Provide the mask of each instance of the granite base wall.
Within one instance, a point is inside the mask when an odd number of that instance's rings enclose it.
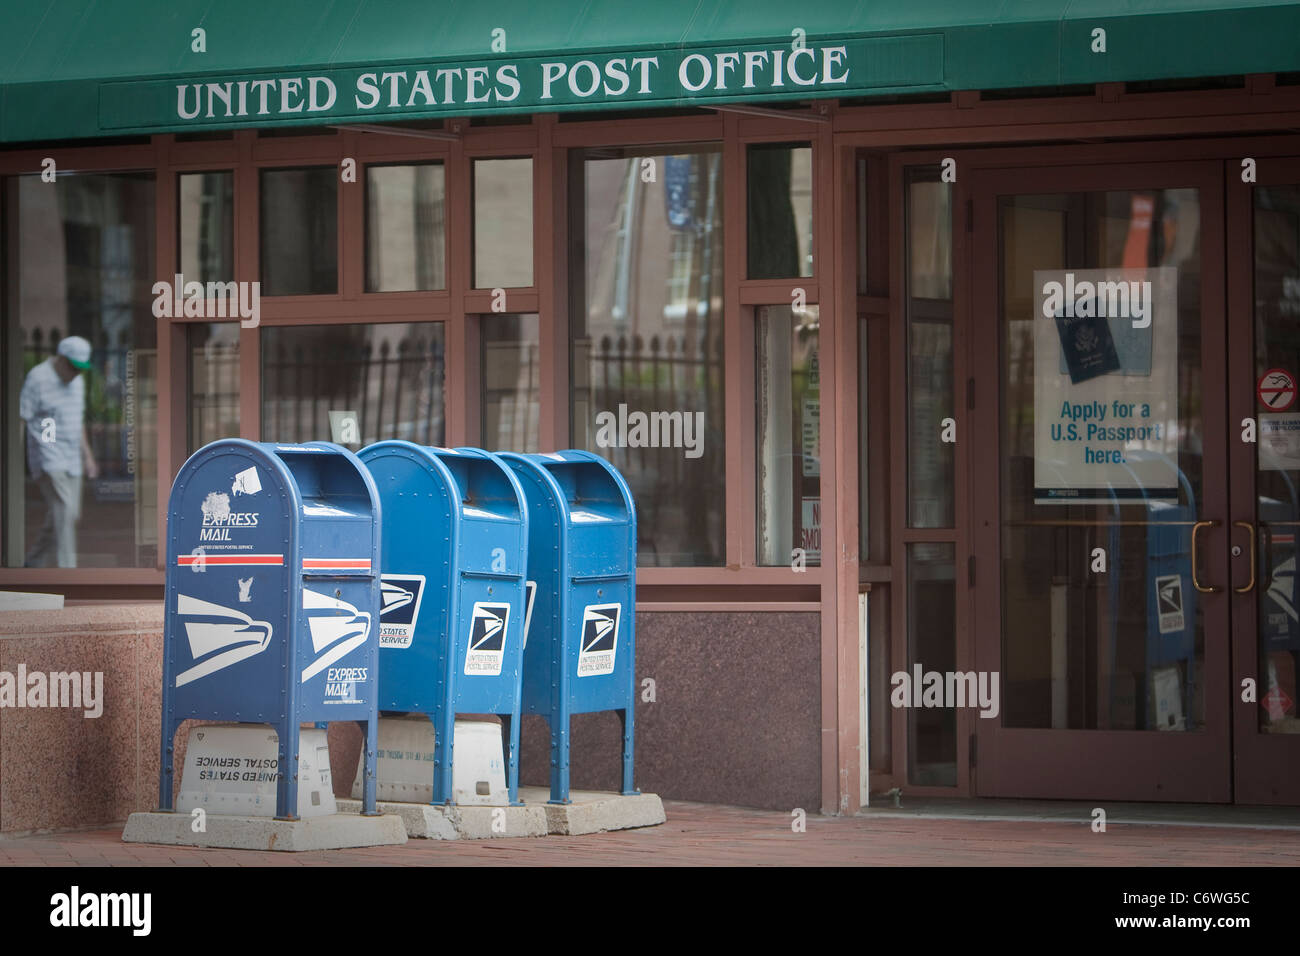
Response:
[[[637,680],[654,679],[655,702],[636,698],[635,785],[664,798],[785,810],[820,808],[820,618],[817,613],[693,612],[640,612],[637,616]],[[621,728],[617,715],[611,712],[576,716],[571,727],[571,786],[577,789],[615,790],[621,786]],[[543,717],[525,717],[521,730],[521,784],[549,787],[549,730]],[[330,727],[331,760],[336,796],[348,796],[360,753],[361,735],[356,725],[338,725]]]
[[[817,613],[645,612],[637,614],[636,786],[667,798],[785,810],[820,807],[820,622]],[[155,604],[0,613],[0,670],[103,672],[103,714],[91,720],[78,709],[0,707],[0,834],[96,826],[123,821],[133,811],[157,808],[162,664],[162,606]],[[620,783],[620,728],[616,714],[576,716],[572,724],[571,784],[576,789],[616,790]],[[542,717],[528,717],[522,725],[521,783],[542,786],[549,784],[549,732]],[[333,724],[330,730],[331,763],[336,795],[349,796],[362,740],[356,724]],[[185,722],[176,738],[176,768],[183,766],[188,730],[195,722]],[[654,679],[654,701],[646,700],[642,681]]]
[[[68,607],[61,610],[19,611],[0,613],[0,670],[16,675],[21,664],[29,672],[103,672],[103,711],[97,719],[84,716],[84,709],[0,707],[0,833],[12,834],[44,830],[73,829],[123,821],[133,811],[157,807],[162,666],[162,605]]]

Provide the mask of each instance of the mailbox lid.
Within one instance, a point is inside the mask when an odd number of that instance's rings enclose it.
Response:
[[[457,550],[458,564],[462,572],[483,573],[521,579],[525,571],[528,542],[528,513],[522,488],[512,469],[497,455],[478,448],[433,449],[454,477],[459,495],[461,533]]]
[[[559,491],[559,502],[567,524],[566,574],[582,576],[631,573],[635,566],[635,511],[630,491],[621,475],[603,459],[589,452],[571,450],[552,454],[531,456],[535,464],[550,475]]]
[[[630,490],[621,474],[600,456],[586,451],[572,449],[554,453],[527,455],[528,459],[551,474],[561,491],[570,523],[576,526],[615,522],[635,524],[635,506]]]
[[[313,442],[304,444],[267,444],[268,450],[283,462],[295,481],[299,492],[302,535],[301,570],[306,574],[356,575],[369,576],[377,570],[380,509],[378,493],[370,474],[355,455],[341,446],[325,442]]]

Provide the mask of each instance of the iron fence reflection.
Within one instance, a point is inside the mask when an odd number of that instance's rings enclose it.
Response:
[[[263,433],[284,441],[307,441],[331,437],[329,411],[334,410],[356,411],[360,445],[384,439],[402,439],[426,445],[441,445],[445,439],[443,385],[445,357],[440,325],[410,331],[393,344],[390,337],[381,339],[377,346],[371,341],[359,341],[354,328],[268,329],[263,341]],[[300,341],[283,341],[291,330]],[[311,335],[311,341],[301,341],[303,331]]]

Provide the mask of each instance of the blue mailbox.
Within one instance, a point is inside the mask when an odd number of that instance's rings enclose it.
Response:
[[[369,473],[347,449],[327,443],[279,444],[227,439],[206,445],[182,466],[171,491],[168,516],[160,799],[161,810],[172,810],[173,742],[180,723],[188,718],[272,725],[278,733],[277,819],[293,819],[297,810],[299,735],[301,722],[358,721],[364,723],[366,772],[362,812],[375,814],[376,783],[379,580],[380,502]]]
[[[584,451],[570,450],[552,454],[499,454],[519,478],[528,505],[530,528],[528,568],[534,594],[524,652],[523,712],[545,716],[551,734],[550,803],[568,803],[570,784],[570,718],[572,714],[617,710],[622,723],[622,793],[637,793],[633,786],[636,524],[634,502],[625,480],[604,459]]]
[[[383,508],[383,607],[380,620],[379,685],[380,710],[425,713],[432,719],[435,733],[433,804],[450,804],[453,796],[454,730],[456,714],[495,714],[503,717],[509,801],[518,805],[518,747],[524,616],[524,587],[529,523],[519,482],[497,456],[473,448],[451,449],[420,446],[395,439],[372,444],[358,454],[375,481]]]

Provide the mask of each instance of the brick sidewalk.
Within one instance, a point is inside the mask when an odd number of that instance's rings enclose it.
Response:
[[[209,850],[121,843],[121,828],[0,839],[0,866],[118,866],[541,865],[852,865],[1167,866],[1171,865],[1246,866],[1300,864],[1300,833],[1276,830],[1112,824],[1106,833],[1093,833],[1086,823],[984,821],[882,817],[830,818],[809,814],[806,833],[792,833],[790,814],[665,800],[668,822],[660,827],[576,837],[526,838],[455,842],[413,840],[404,846],[302,853]]]

